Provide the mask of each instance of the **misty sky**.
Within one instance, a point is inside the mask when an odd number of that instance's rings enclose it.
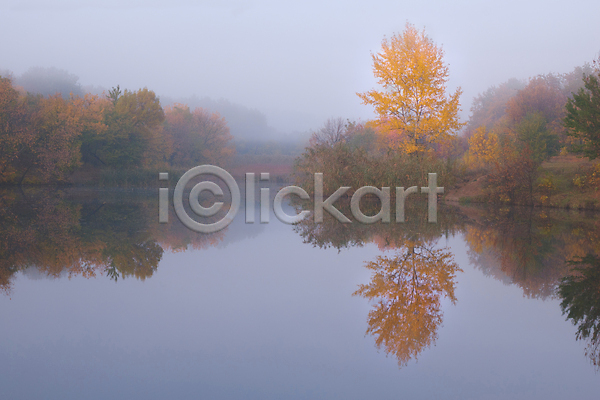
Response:
[[[97,0],[0,0],[0,69],[9,69],[17,76],[33,66],[65,69],[79,76],[81,84],[134,89],[147,87],[160,95],[173,97],[208,96],[215,99],[223,98],[266,113],[270,125],[285,131],[301,131],[318,128],[327,118],[339,116],[353,120],[372,118],[372,108],[361,104],[355,93],[375,87],[370,53],[378,51],[383,37],[402,31],[407,20],[426,32],[435,42],[443,46],[450,69],[450,89],[461,86],[464,92],[461,102],[466,117],[473,97],[491,85],[498,84],[512,77],[523,78],[550,72],[566,72],[595,58],[600,50],[600,2],[594,1],[442,1],[387,1],[353,2],[285,1]]]

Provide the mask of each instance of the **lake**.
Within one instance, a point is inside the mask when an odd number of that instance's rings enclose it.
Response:
[[[600,303],[600,279],[566,262],[600,252],[600,222],[597,214],[535,208],[489,208],[478,206],[439,205],[437,223],[428,223],[425,208],[408,208],[406,223],[343,224],[327,216],[319,225],[310,217],[296,225],[284,224],[271,215],[269,224],[259,224],[260,205],[256,204],[256,223],[246,225],[242,209],[227,228],[211,234],[195,233],[179,223],[171,208],[167,225],[158,223],[158,190],[94,189],[29,189],[0,191],[0,318],[0,397],[8,399],[399,399],[597,399],[600,392],[599,352],[594,333],[600,331],[600,317],[594,313]],[[303,204],[286,202],[283,208],[293,215]],[[579,312],[579,319],[562,312],[570,307]],[[339,208],[350,207],[341,200]]]

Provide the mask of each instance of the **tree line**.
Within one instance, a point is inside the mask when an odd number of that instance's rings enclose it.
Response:
[[[146,88],[135,91],[123,90],[118,86],[101,96],[89,94],[64,96],[60,94],[46,96],[28,92],[13,84],[11,77],[0,77],[0,183],[8,184],[68,182],[73,172],[100,169],[124,170],[143,169],[155,170],[173,167],[187,168],[203,163],[218,164],[229,158],[234,152],[227,123],[220,115],[200,108],[192,109],[180,103],[163,109],[158,95]]]
[[[565,74],[550,74],[534,76],[526,83],[512,79],[498,86],[493,86],[476,98],[472,108],[472,115],[467,126],[465,151],[460,163],[463,173],[488,173],[488,196],[504,202],[534,203],[533,193],[544,187],[550,190],[556,190],[556,178],[549,172],[545,178],[541,176],[541,164],[557,155],[578,155],[594,160],[600,156],[600,138],[597,124],[600,107],[598,100],[598,68],[587,64]],[[569,182],[569,189],[575,189],[573,182]],[[595,170],[586,173],[591,176]]]
[[[600,66],[597,62],[576,68],[571,73],[538,75],[525,82],[514,79],[488,89],[474,99],[471,116],[467,122],[459,122],[461,88],[449,93],[448,86],[449,69],[443,60],[444,52],[424,32],[407,23],[404,32],[383,40],[380,51],[372,55],[374,74],[380,87],[358,95],[364,104],[372,106],[378,117],[364,123],[331,119],[313,134],[309,145],[296,163],[296,176],[303,185],[310,187],[312,172],[328,172],[324,186],[331,191],[340,186],[351,186],[355,189],[364,185],[387,186],[417,186],[425,182],[427,172],[437,171],[442,186],[452,187],[455,183],[485,176],[481,197],[493,202],[528,204],[543,204],[558,186],[550,173],[542,174],[542,164],[558,154],[583,156],[592,161],[600,156]],[[600,187],[600,164],[583,171],[579,180],[571,179],[563,185],[565,190],[583,187],[583,181]]]

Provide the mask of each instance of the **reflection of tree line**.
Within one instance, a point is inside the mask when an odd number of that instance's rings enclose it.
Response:
[[[563,314],[577,326],[576,339],[587,341],[586,354],[596,367],[600,366],[600,257],[600,222],[596,215],[558,210],[541,210],[532,208],[513,208],[509,209],[471,209],[472,218],[465,230],[465,237],[470,249],[470,258],[473,264],[487,274],[499,279],[503,279],[522,288],[524,295],[533,298],[560,298]]]
[[[483,209],[469,208],[470,222],[465,229],[465,237],[470,249],[469,253],[471,262],[485,273],[498,279],[506,279],[522,288],[525,295],[534,298],[545,298],[555,296],[558,285],[571,269],[567,261],[591,253],[600,254],[600,226],[597,219],[584,214],[556,210],[552,211],[523,207],[507,209]]]
[[[12,278],[17,271],[29,268],[35,268],[48,276],[57,277],[61,275],[93,277],[101,273],[113,279],[132,277],[144,280],[155,272],[165,250],[178,251],[193,248],[199,249],[217,244],[222,240],[224,231],[210,235],[197,234],[182,226],[173,215],[170,219],[172,223],[165,225],[157,224],[157,201],[155,192],[138,196],[124,195],[117,192],[108,192],[98,198],[98,192],[79,193],[74,197],[62,192],[49,195],[42,192],[25,193],[9,190],[0,195],[0,289],[9,293]]]
[[[439,301],[445,296],[453,303],[457,301],[454,293],[456,274],[460,270],[448,249],[435,246],[439,238],[462,231],[468,244],[471,263],[487,275],[520,286],[526,296],[534,298],[560,297],[563,301],[561,305],[568,318],[578,325],[578,339],[589,339],[588,354],[597,366],[600,362],[600,262],[590,255],[575,269],[570,261],[591,254],[600,254],[600,227],[597,219],[580,213],[541,211],[531,208],[496,209],[468,208],[440,208],[437,224],[428,224],[424,208],[407,209],[408,221],[402,224],[341,224],[332,218],[326,218],[322,224],[316,224],[309,218],[294,227],[305,242],[321,248],[332,247],[339,249],[375,242],[381,250],[393,250],[392,255],[383,255],[364,265],[373,272],[370,283],[360,286],[355,293],[370,300],[374,304],[368,316],[368,333],[373,335],[377,346],[396,357],[400,366],[405,364],[436,341],[438,328],[444,318]],[[361,204],[364,214],[371,215],[378,211],[378,204]],[[349,215],[349,205],[340,200],[336,207]]]
[[[588,354],[597,366],[600,362],[600,261],[592,255],[600,254],[600,221],[584,214],[522,208],[506,210],[474,208],[439,207],[437,224],[427,223],[426,201],[419,206],[407,205],[406,223],[372,224],[342,224],[325,214],[324,222],[316,225],[310,217],[294,227],[305,242],[317,247],[333,247],[337,249],[374,243],[385,253],[365,265],[372,273],[371,282],[359,287],[355,294],[370,300],[374,305],[368,316],[368,333],[373,334],[377,345],[396,357],[401,366],[435,342],[443,316],[441,301],[444,297],[455,303],[456,274],[460,271],[449,250],[436,245],[442,236],[464,233],[472,263],[487,275],[518,285],[527,297],[542,298],[560,296],[562,309],[578,328],[577,338],[588,340]],[[169,224],[157,224],[157,200],[155,191],[135,196],[118,192],[77,192],[76,196],[61,191],[52,195],[7,191],[0,194],[0,291],[9,292],[14,274],[27,268],[34,268],[51,277],[63,275],[92,277],[100,274],[115,279],[130,277],[144,279],[154,274],[165,250],[176,252],[191,248],[200,249],[217,245],[223,241],[227,230],[208,235],[195,233],[182,226],[173,214]],[[376,213],[378,205],[365,200],[360,207],[368,216]],[[351,215],[348,200],[341,199],[335,204],[344,214]],[[581,263],[568,262],[582,259]]]

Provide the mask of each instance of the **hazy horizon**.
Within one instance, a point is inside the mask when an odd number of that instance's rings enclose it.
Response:
[[[77,75],[82,86],[120,87],[135,90],[146,86],[162,97],[174,99],[196,97],[228,101],[265,114],[268,125],[276,131],[290,133],[317,129],[328,118],[337,116],[353,120],[365,120],[373,117],[372,107],[362,105],[355,93],[377,86],[372,74],[371,53],[379,51],[381,40],[403,30],[406,21],[425,31],[434,42],[443,47],[450,70],[449,91],[462,86],[462,116],[466,120],[474,96],[513,77],[524,80],[539,74],[568,72],[596,57],[600,48],[600,28],[595,21],[600,5],[581,1],[570,3],[532,1],[489,4],[467,1],[447,3],[432,1],[418,3],[381,1],[364,4],[343,2],[288,4],[266,1],[207,1],[200,4],[190,1],[86,1],[64,0],[48,5],[40,0],[5,0],[0,7],[3,17],[0,68],[19,75],[33,67],[56,67]]]

